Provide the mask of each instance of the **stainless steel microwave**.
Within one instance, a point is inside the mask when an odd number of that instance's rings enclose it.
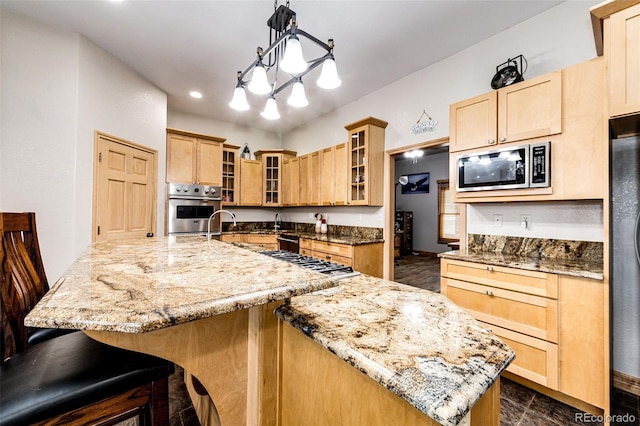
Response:
[[[457,160],[457,192],[544,187],[550,187],[550,173],[551,141],[541,143],[504,147],[493,150],[460,155]]]

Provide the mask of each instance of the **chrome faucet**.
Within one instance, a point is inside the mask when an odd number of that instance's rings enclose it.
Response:
[[[216,214],[219,213],[226,213],[230,215],[232,217],[233,221],[233,227],[237,226],[235,214],[227,210],[215,210],[211,215],[208,220],[207,229],[207,239],[210,240],[211,238],[211,232],[210,227],[211,221]]]
[[[277,230],[282,228],[282,224],[281,220],[280,215],[281,214],[277,213],[275,214],[274,229],[275,230]]]

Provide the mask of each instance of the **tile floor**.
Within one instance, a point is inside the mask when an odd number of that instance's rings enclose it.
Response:
[[[532,426],[601,425],[602,423],[591,421],[580,421],[580,416],[585,416],[582,412],[507,379],[502,378],[501,383],[501,426]],[[439,292],[439,258],[427,256],[407,256],[397,259],[395,270],[395,281],[434,291]],[[200,426],[183,382],[183,372],[179,367],[170,380],[170,426]],[[628,420],[633,416],[633,421],[614,421],[611,425],[616,426],[629,425],[640,426],[640,397],[613,388],[612,393],[612,415],[621,417],[626,414]]]

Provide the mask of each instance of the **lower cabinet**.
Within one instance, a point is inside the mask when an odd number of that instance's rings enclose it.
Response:
[[[524,379],[523,383],[564,402],[586,411],[597,413],[601,410],[609,411],[608,347],[608,321],[605,315],[609,291],[604,281],[447,259],[441,259],[441,292],[479,321],[515,350],[517,356],[507,370],[516,379]]]
[[[305,238],[300,238],[300,254],[315,258],[329,261],[351,267],[356,271],[365,274],[381,278],[383,271],[383,243],[376,243],[356,245],[351,245],[321,241]]]
[[[264,248],[266,250],[278,250],[277,234],[243,233],[238,233],[224,234],[221,235],[221,241],[226,243],[235,242],[240,242],[249,244]]]

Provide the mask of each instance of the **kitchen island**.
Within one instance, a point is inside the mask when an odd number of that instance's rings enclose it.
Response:
[[[368,404],[375,391],[386,401],[397,397],[402,410],[415,411],[423,424],[439,423],[452,425],[474,416],[476,406],[491,414],[495,425],[499,412],[498,377],[513,357],[514,352],[443,296],[365,276],[355,277],[331,292],[339,283],[320,274],[245,249],[200,237],[173,237],[96,243],[79,258],[26,318],[28,326],[78,328],[97,340],[120,347],[156,355],[175,362],[198,379],[191,393],[202,424],[296,424],[295,405],[302,401],[319,409],[315,422],[328,425],[335,422],[333,406],[320,406],[323,397],[302,391],[311,384],[301,375],[318,373],[330,364],[334,375],[323,374],[315,384],[334,397],[343,392],[360,398],[360,407],[373,412],[378,404]],[[311,363],[304,351],[314,342],[296,329],[320,343],[320,357],[336,357],[337,361]],[[339,380],[349,374],[372,386],[373,392],[364,393],[352,382]],[[303,337],[293,344],[292,331]],[[488,404],[477,403],[489,396]],[[277,308],[278,318],[271,313]]]

